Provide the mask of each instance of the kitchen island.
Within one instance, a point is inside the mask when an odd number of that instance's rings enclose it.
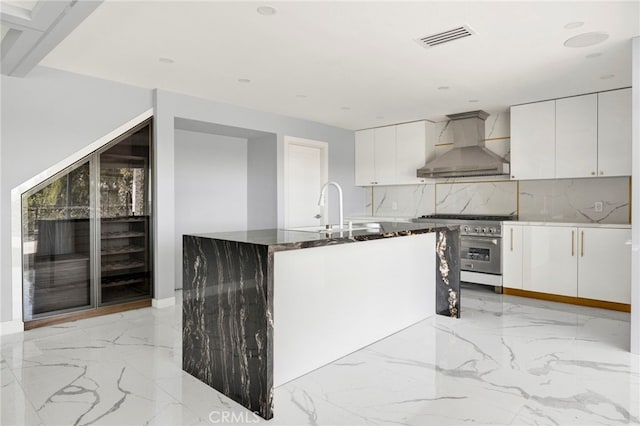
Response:
[[[432,227],[422,224],[388,222],[374,228],[330,233],[293,231],[280,229],[189,235],[183,236],[183,370],[266,419],[273,418],[273,388],[435,314],[458,317],[460,313],[458,227]]]

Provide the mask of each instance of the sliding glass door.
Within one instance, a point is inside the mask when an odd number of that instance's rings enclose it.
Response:
[[[150,136],[148,126],[100,154],[100,206],[101,228],[101,304],[109,304],[138,299],[151,296],[151,277],[149,243],[149,202],[147,189],[149,185]]]
[[[152,296],[152,278],[150,192],[151,124],[149,120],[72,166],[23,194],[22,201],[23,307],[24,321],[149,298]]]
[[[87,159],[40,186],[23,195],[23,230],[22,235],[23,263],[23,286],[24,316],[27,320],[49,312],[60,313],[89,308],[95,305],[92,289],[93,278],[91,272],[93,267],[91,249],[94,243],[92,229],[96,226],[92,217],[92,201],[91,169],[94,161]]]

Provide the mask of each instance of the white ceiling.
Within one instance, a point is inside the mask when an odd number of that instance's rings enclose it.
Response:
[[[441,2],[331,2],[325,1],[269,2],[278,12],[268,17],[256,12],[262,2],[172,1],[105,1],[42,61],[42,65],[150,88],[158,88],[353,129],[358,129],[420,119],[440,120],[446,114],[478,109],[502,112],[508,105],[629,86],[631,82],[631,38],[640,35],[640,1],[492,2],[475,1]],[[419,46],[415,39],[465,24],[473,28],[475,35],[430,49]],[[607,32],[610,38],[596,46],[581,48],[565,48],[562,43],[572,36],[591,31]],[[565,29],[566,24],[578,21],[585,24],[577,28]],[[159,58],[173,59],[173,63],[160,62]],[[596,52],[602,55],[592,58],[585,57]]]

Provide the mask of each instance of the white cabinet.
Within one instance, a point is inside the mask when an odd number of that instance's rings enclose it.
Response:
[[[426,179],[416,177],[416,172],[434,152],[433,123],[425,121],[414,122],[359,131],[355,131],[355,184],[359,186],[412,184],[425,183]]]
[[[511,178],[519,180],[565,178],[577,178],[603,176],[631,176],[631,88],[611,91],[515,106],[511,107]]]
[[[366,129],[368,130],[357,131],[355,134],[355,184],[359,186],[371,185],[375,180],[375,138],[374,129]]]
[[[631,169],[632,106],[631,88],[598,93],[598,176],[631,176]]]
[[[375,141],[374,160],[375,180],[376,184],[393,184],[396,174],[396,126],[388,126],[374,129]]]
[[[555,178],[561,178],[588,177],[595,176],[598,168],[598,94],[592,94],[561,99],[556,100],[555,153]]]
[[[524,224],[513,225],[505,223],[503,238],[503,287],[535,292],[626,304],[630,304],[631,278],[631,230],[627,228],[528,225]]]
[[[578,264],[578,297],[629,304],[630,298],[631,247],[629,243],[631,239],[631,229],[623,229],[578,228],[580,238]]]
[[[577,297],[577,280],[576,227],[546,226],[524,226],[523,231],[523,290],[568,296]]]
[[[418,121],[396,125],[396,184],[412,184],[423,183],[427,180],[416,177],[416,171],[435,156],[434,137],[434,124],[426,121]]]
[[[504,224],[503,229],[502,262],[503,268],[503,287],[511,288],[522,289],[522,283],[523,271],[522,267],[523,255],[522,226],[508,225]]]
[[[555,101],[547,101],[511,107],[511,178],[523,180],[530,179],[541,179],[553,177],[555,173]]]

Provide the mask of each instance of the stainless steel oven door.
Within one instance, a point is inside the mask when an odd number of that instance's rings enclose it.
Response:
[[[460,269],[464,271],[480,272],[485,273],[498,274],[502,274],[501,261],[501,237],[496,237],[461,236],[460,240],[461,244],[460,254],[461,256],[461,262]]]

